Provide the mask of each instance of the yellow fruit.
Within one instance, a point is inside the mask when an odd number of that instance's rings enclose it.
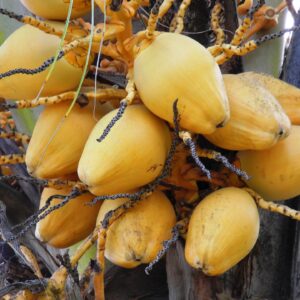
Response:
[[[87,206],[86,203],[91,201],[95,196],[89,193],[85,193],[71,200],[64,206],[52,212],[45,218],[38,223],[36,228],[35,235],[39,240],[57,248],[66,248],[80,241],[88,236],[93,230],[95,226],[98,213],[102,202],[98,202],[95,206]],[[71,188],[66,188],[57,190],[52,188],[45,188],[41,196],[40,204],[40,208],[44,206],[48,198],[53,195],[67,195],[71,192]],[[58,204],[63,200],[59,199],[55,199],[51,201],[51,206]]]
[[[99,195],[123,192],[138,188],[154,180],[160,173],[163,167],[170,147],[171,139],[169,130],[165,123],[150,112],[142,105],[132,105],[127,108],[122,118],[118,121],[104,140],[100,143],[96,141],[116,113],[116,110],[112,111],[101,119],[94,128],[89,137],[79,162],[78,171],[79,178],[88,186],[90,191],[95,195]]]
[[[280,200],[286,200],[300,194],[300,166],[299,162],[300,150],[300,126],[292,126],[291,134],[285,140],[281,141],[271,148],[263,151],[240,151],[238,154],[241,164],[241,168],[251,177],[247,182],[248,185],[266,199],[271,201]]]
[[[36,28],[29,25],[24,25],[11,34],[0,47],[0,73],[6,72],[15,69],[22,68],[31,69],[39,67],[47,60],[55,55],[60,42],[59,37],[43,32]],[[17,74],[4,78],[0,80],[0,97],[7,99],[34,99],[37,95],[50,67],[44,71],[35,75]],[[76,88],[83,74],[83,68],[73,66],[64,57],[58,61],[54,70],[41,95],[42,96],[52,96]],[[63,28],[63,23],[51,22],[50,24],[61,29]]]
[[[168,122],[173,123],[173,102],[178,98],[178,108],[180,116],[180,124],[183,128],[196,133],[208,134],[213,132],[216,128],[224,125],[229,117],[228,101],[220,69],[211,55],[203,46],[194,40],[186,36],[174,33],[162,33],[155,37],[152,43],[147,47],[139,52],[134,62],[134,78],[137,89],[144,104],[155,114]]]
[[[222,274],[242,260],[251,250],[254,246],[258,237],[260,221],[257,206],[251,196],[245,191],[241,189],[233,187],[229,187],[218,190],[212,193],[203,199],[194,210],[191,217],[188,229],[185,250],[185,256],[187,261],[192,267],[201,269],[205,274],[213,276]]]
[[[29,10],[34,14],[40,17],[51,20],[66,20],[68,12],[70,1],[66,0],[42,0],[44,1],[36,0],[21,0],[21,3]],[[73,5],[72,14],[72,18],[76,18],[81,16],[87,13],[90,9],[90,5],[89,1],[85,0],[74,0]]]
[[[230,105],[231,115],[229,122],[222,128],[218,128],[214,133],[204,136],[212,143],[222,148],[232,150],[259,150],[269,148],[288,135],[290,130],[291,125],[289,119],[278,102],[267,90],[260,86],[254,81],[237,75],[223,75]]]
[[[33,176],[41,178],[58,178],[76,172],[79,160],[86,142],[91,131],[97,122],[93,116],[93,102],[83,107],[75,105],[68,117],[64,118],[65,113],[70,105],[70,101],[68,101],[46,107],[39,117],[34,129],[33,134],[28,147],[25,160],[28,171]],[[110,105],[96,105],[96,117],[99,119],[110,110]]]
[[[162,242],[171,238],[171,231],[176,222],[176,218],[174,210],[168,198],[161,191],[155,191],[152,195],[138,203],[135,207],[127,211],[110,226],[107,233],[107,238],[105,248],[105,257],[116,265],[127,268],[133,268],[143,263],[147,263],[151,262],[162,248]],[[108,200],[104,201],[99,213],[97,220],[97,225],[102,221],[106,213],[125,203],[129,199],[120,199],[116,200]]]
[[[279,102],[283,108],[290,119],[293,125],[300,125],[300,89],[279,79],[273,77],[267,74],[251,72],[246,72],[238,75],[247,79],[256,81],[257,84],[260,84],[266,88]]]

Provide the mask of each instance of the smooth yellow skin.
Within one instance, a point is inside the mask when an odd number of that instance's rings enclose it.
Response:
[[[173,102],[178,98],[178,108],[180,116],[180,127],[196,133],[208,134],[214,132],[217,126],[224,125],[229,117],[229,110],[228,101],[220,69],[211,55],[202,45],[190,38],[176,33],[162,33],[155,37],[152,43],[138,54],[134,62],[134,80],[140,96],[144,104],[156,115],[172,124],[173,122]]]
[[[86,205],[86,203],[91,201],[95,196],[90,193],[85,193],[71,200],[66,205],[51,213],[37,224],[35,235],[39,240],[57,248],[66,248],[80,241],[88,236],[93,230],[95,226],[99,210],[102,202],[97,202],[97,204],[92,206]],[[44,188],[40,202],[40,208],[44,206],[48,198],[53,195],[67,195],[71,192],[71,188],[66,188],[57,190],[52,188]],[[55,199],[51,201],[51,206],[61,203],[61,199]]]
[[[286,138],[290,131],[291,124],[288,117],[276,99],[265,89],[252,80],[235,75],[228,74],[223,76],[229,100],[231,115],[229,122],[222,128],[218,128],[214,133],[204,136],[212,143],[222,148],[230,150],[260,150],[270,148],[280,140]]]
[[[176,222],[176,216],[172,205],[166,196],[161,191],[156,191],[150,196],[139,203],[133,208],[129,210],[114,222],[108,229],[105,250],[105,257],[113,263],[119,266],[127,268],[133,268],[143,263],[147,264],[151,262],[162,248],[162,242],[171,238],[171,231]],[[108,200],[104,201],[99,213],[97,220],[97,225],[102,221],[106,213],[125,203],[129,199],[120,199],[116,200]]]
[[[11,34],[0,47],[0,73],[6,72],[13,69],[20,68],[34,69],[40,66],[48,59],[55,56],[60,40],[57,36],[47,34],[29,25],[24,25]],[[4,78],[0,80],[0,97],[16,100],[25,99],[33,99],[37,96],[50,68],[47,69],[40,73],[33,75],[17,74]],[[41,95],[42,96],[50,96],[71,90],[76,88],[83,74],[83,69],[72,66],[64,57],[58,61],[54,70]],[[50,23],[63,28],[63,23]]]
[[[267,74],[251,72],[240,73],[239,76],[244,77],[248,79],[253,80],[267,89],[279,102],[283,108],[290,119],[291,123],[294,125],[300,125],[300,89],[279,79],[273,77]]]
[[[300,194],[300,166],[299,162],[300,152],[300,126],[292,126],[291,134],[285,140],[281,141],[271,148],[263,151],[241,151],[237,153],[241,163],[241,167],[251,177],[246,184],[257,192],[266,200],[272,201],[281,200],[286,200],[294,197]]]
[[[39,117],[34,129],[33,134],[28,147],[25,160],[27,167],[29,173],[33,176],[41,178],[58,178],[76,172],[79,160],[87,140],[92,129],[96,125],[97,121],[93,116],[94,103],[89,103],[86,107],[81,107],[76,104],[67,118],[63,118],[70,105],[70,101],[68,101],[46,107]],[[111,109],[111,105],[96,105],[96,114],[97,120],[104,115]]]
[[[202,200],[193,211],[190,221],[186,240],[185,253],[185,257],[188,263],[194,268],[201,269],[207,275],[214,276],[222,274],[231,268],[244,258],[251,250],[254,246],[258,237],[260,221],[257,207],[255,202],[247,192],[241,189],[233,187],[227,187],[214,192],[209,195]]]
[[[108,135],[101,143],[95,141],[102,133],[112,118],[116,113],[117,110],[112,111],[101,119],[97,124],[91,133],[87,141],[78,166],[78,175],[81,181],[88,185],[90,191],[96,195],[102,195],[127,191],[140,187],[154,180],[160,173],[163,167],[170,147],[171,139],[169,130],[166,124],[149,111],[142,105],[132,105],[127,108],[122,118],[117,122]]]
[[[34,14],[40,17],[51,20],[66,20],[68,14],[69,4],[70,1],[62,0],[21,0],[21,3],[30,11]],[[82,16],[87,13],[90,9],[90,3],[83,5],[84,2],[89,2],[86,0],[74,0],[71,18],[76,18]]]

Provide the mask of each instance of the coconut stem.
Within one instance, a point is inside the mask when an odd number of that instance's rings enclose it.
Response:
[[[38,67],[33,69],[19,68],[13,69],[3,73],[0,73],[0,79],[11,76],[17,74],[34,75],[40,73],[44,71],[51,65],[56,61],[57,61],[63,58],[67,53],[71,51],[75,48],[77,47],[84,46],[89,43],[89,35],[88,37],[80,38],[73,41],[63,47],[63,51],[62,49],[59,53],[56,60],[56,57],[52,57],[48,59]]]
[[[9,164],[17,164],[24,163],[25,161],[25,154],[11,154],[7,155],[0,155],[0,165]]]
[[[31,183],[36,185],[58,189],[62,189],[64,187],[75,187],[75,186],[80,190],[84,190],[86,189],[86,185],[79,181],[66,180],[58,179],[38,179],[33,177],[18,175],[10,175],[6,176],[0,176],[0,181],[7,181],[18,180]]]
[[[174,0],[157,0],[151,10],[146,31],[146,36],[148,39],[152,39],[154,35],[154,31],[155,32],[158,20],[162,18],[164,16],[171,6],[173,4]]]
[[[22,144],[28,144],[30,140],[31,137],[25,134],[17,132],[18,131],[8,132],[0,131],[0,138],[3,138],[15,140],[17,142],[22,142]]]
[[[120,120],[124,113],[127,106],[131,104],[134,99],[136,95],[136,91],[134,82],[133,77],[133,70],[129,70],[127,77],[128,77],[128,82],[126,87],[127,95],[120,103],[120,106],[117,113],[111,120],[104,130],[100,137],[96,140],[101,143],[107,136],[117,122],[118,121]]]
[[[264,200],[260,195],[251,189],[247,188],[244,188],[254,199],[259,207],[263,208],[263,209],[278,213],[296,220],[300,222],[300,211],[299,211],[292,209],[285,205],[279,204],[277,204],[273,202]]]
[[[185,235],[187,231],[189,220],[189,218],[184,218],[176,223],[176,224],[172,229],[172,235],[170,239],[162,242],[163,246],[163,247],[157,254],[157,255],[154,260],[151,261],[145,269],[145,272],[148,276],[152,270],[154,265],[158,263],[161,259],[167,252],[173,244],[175,244],[178,239],[179,239],[180,235]]]
[[[54,35],[61,37],[63,33],[63,32],[58,30],[53,27],[48,23],[42,21],[31,16],[27,16],[19,15],[2,8],[0,8],[0,14],[4,15],[12,19],[14,19],[25,24],[28,24],[39,29],[40,30],[45,32],[46,33]]]
[[[14,226],[12,229],[15,230],[18,228],[24,227],[25,226],[31,222],[42,213],[48,209],[52,201],[52,200],[56,199],[60,199],[62,200],[66,197],[63,195],[51,195],[47,200],[44,206],[36,212],[33,214],[23,222]]]
[[[75,187],[70,193],[70,194],[64,197],[62,202],[49,208],[50,209],[45,210],[45,207],[40,210],[42,210],[42,214],[40,214],[32,220],[28,221],[23,222],[27,224],[21,231],[7,239],[6,242],[11,242],[18,239],[19,238],[25,234],[29,229],[47,216],[54,211],[62,207],[68,203],[71,200],[77,197],[83,193],[85,192]],[[46,205],[48,205],[49,206],[47,202]]]
[[[21,68],[17,68],[0,74],[0,79],[11,76],[17,74],[21,74],[32,75],[43,72],[45,70],[54,62],[54,57],[52,57],[47,60],[40,66],[36,68],[31,69]],[[58,60],[62,58],[65,54],[64,51],[61,51],[58,57]]]
[[[219,152],[207,149],[197,149],[197,154],[198,156],[207,158],[215,160],[221,162],[224,166],[237,175],[242,177],[245,180],[249,180],[250,178],[246,172],[238,168],[229,162],[229,160]]]
[[[274,39],[279,38],[285,34],[285,33],[298,30],[300,29],[300,26],[293,26],[293,27],[279,31],[279,32],[267,35],[264,36],[254,41],[256,44],[258,46],[267,41],[273,40]]]
[[[105,261],[104,256],[105,246],[106,232],[104,236],[102,234],[102,227],[98,233],[97,246],[96,261],[97,259],[97,266],[99,266],[100,267],[95,270],[94,278],[93,283],[94,281],[94,287],[95,299],[98,300],[103,300],[105,299],[104,284],[104,275]]]
[[[175,17],[176,18],[174,22],[176,24],[176,28],[174,32],[179,34],[183,31],[184,27],[184,17],[189,6],[190,6],[191,2],[191,0],[183,0]]]
[[[6,109],[4,110],[13,109],[18,109],[31,108],[36,107],[42,105],[52,105],[60,103],[66,101],[74,99],[76,92],[72,91],[63,93],[55,96],[44,97],[40,97],[37,101],[36,99],[30,100],[19,100],[12,103],[0,103],[0,109]],[[79,94],[87,101],[96,99],[99,103],[104,103],[111,100],[118,100],[123,98],[126,93],[123,89],[108,88],[104,88],[96,91],[96,93],[92,92],[87,92]],[[82,104],[80,100],[76,101]]]
[[[200,160],[197,154],[196,146],[192,139],[191,135],[189,132],[185,131],[181,131],[179,135],[182,140],[183,140],[184,144],[188,146],[190,150],[192,158],[193,158],[196,164],[206,176],[210,179],[211,179],[211,175],[210,172]]]
[[[214,6],[212,10],[211,17],[211,28],[213,31],[216,37],[215,45],[221,45],[224,43],[225,39],[225,34],[222,28],[221,28],[219,20],[221,13],[223,13],[224,9],[221,3],[217,2]]]

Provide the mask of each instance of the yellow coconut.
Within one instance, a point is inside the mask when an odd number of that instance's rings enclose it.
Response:
[[[86,106],[82,107],[75,105],[68,117],[63,118],[70,105],[70,101],[68,101],[46,107],[39,117],[34,129],[33,134],[26,152],[26,157],[25,161],[27,166],[28,172],[33,176],[41,178],[58,178],[76,172],[79,160],[86,142],[91,131],[97,122],[93,115],[94,106],[92,102]],[[99,119],[111,109],[110,105],[96,105],[96,118]]]
[[[45,61],[54,56],[60,43],[59,37],[43,32],[36,28],[30,25],[24,25],[11,34],[0,47],[0,74],[11,70],[20,68],[33,69],[42,65]],[[44,71],[35,75],[17,74],[4,78],[0,80],[0,97],[7,99],[34,99],[37,95],[48,73],[49,67]],[[42,96],[52,96],[76,88],[83,74],[83,68],[74,66],[64,57],[58,61],[54,70],[41,95]],[[52,22],[50,24],[58,28],[63,29],[64,23]]]
[[[88,236],[93,230],[95,226],[97,217],[101,205],[101,201],[92,206],[86,205],[86,203],[91,201],[95,196],[89,193],[85,193],[71,200],[64,206],[52,212],[45,218],[38,223],[36,229],[35,234],[38,239],[56,248],[66,248],[80,241]],[[48,198],[54,195],[67,195],[71,192],[71,188],[58,189],[49,188],[45,188],[41,196],[40,207],[41,208],[45,205]],[[60,199],[53,199],[50,207],[59,204],[62,200]]]
[[[212,143],[222,148],[232,150],[259,150],[269,148],[288,135],[290,131],[290,120],[276,99],[266,89],[259,85],[253,80],[236,75],[228,75],[223,75],[229,100],[231,113],[231,117],[229,121],[223,128],[218,128],[214,133],[204,136]]]
[[[171,139],[169,130],[166,124],[149,111],[142,105],[132,105],[127,108],[122,118],[118,121],[104,140],[100,143],[96,141],[116,113],[116,110],[112,111],[101,119],[94,128],[89,137],[79,162],[78,171],[79,178],[87,185],[93,194],[98,195],[123,192],[138,188],[153,181],[160,173],[163,167],[170,147]]]
[[[133,268],[143,263],[145,264],[151,262],[162,248],[162,242],[171,238],[171,231],[176,222],[176,216],[172,205],[166,196],[161,191],[155,191],[152,195],[138,203],[135,207],[129,210],[114,222],[109,228],[107,234],[107,238],[105,248],[105,257],[116,265],[127,268]],[[116,200],[105,200],[99,212],[97,223],[98,224],[102,221],[106,213],[116,208],[125,203],[129,199],[120,199]]]
[[[285,140],[281,141],[271,148],[263,151],[240,151],[238,154],[241,164],[241,168],[251,177],[247,182],[248,185],[267,200],[286,200],[300,194],[300,164],[298,165],[300,150],[300,126],[292,126],[291,134]]]
[[[300,125],[300,89],[279,79],[275,78],[270,75],[261,73],[249,72],[239,74],[239,76],[244,77],[249,80],[254,80],[258,84],[260,84],[266,88],[279,102],[283,108],[290,119],[293,125]]]
[[[21,0],[21,3],[29,10],[34,14],[40,17],[51,20],[66,20],[70,3],[70,0],[42,0],[44,1],[36,0]],[[75,18],[82,16],[90,11],[90,0],[74,0],[73,3],[72,15],[70,17]]]
[[[208,134],[214,132],[216,128],[224,125],[229,118],[229,111],[228,102],[221,72],[212,55],[208,52],[206,48],[194,40],[186,36],[174,33],[162,33],[155,37],[152,43],[147,47],[140,50],[134,62],[134,78],[137,89],[143,102],[148,109],[161,118],[173,124],[173,102],[178,98],[178,108],[180,116],[180,124],[183,128],[196,133]]]
[[[190,221],[186,240],[185,255],[187,262],[194,268],[201,269],[206,274],[212,276],[219,275],[225,272],[231,268],[244,258],[251,250],[254,246],[258,237],[260,220],[257,207],[255,202],[247,192],[241,189],[233,187],[229,187],[218,190],[212,193],[203,199],[198,205],[193,212]]]

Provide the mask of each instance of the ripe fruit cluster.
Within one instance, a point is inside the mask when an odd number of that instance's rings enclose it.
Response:
[[[188,263],[209,275],[220,275],[235,265],[249,253],[256,243],[259,231],[259,215],[257,205],[299,219],[297,212],[268,201],[273,200],[284,200],[300,194],[298,182],[300,171],[294,163],[300,133],[298,112],[300,105],[300,90],[267,75],[252,73],[233,75],[222,75],[218,65],[233,55],[243,55],[257,47],[262,41],[243,42],[239,29],[230,45],[219,39],[214,47],[206,48],[186,36],[179,34],[186,5],[181,6],[174,20],[175,32],[155,32],[157,20],[163,17],[172,1],[157,2],[151,10],[147,29],[133,34],[131,21],[140,5],[148,5],[147,1],[121,1],[117,9],[109,1],[95,0],[98,7],[111,18],[107,24],[99,23],[95,27],[81,20],[73,20],[65,33],[63,24],[56,21],[38,21],[30,17],[17,16],[7,12],[2,12],[27,24],[12,34],[0,48],[0,97],[17,101],[5,107],[16,108],[32,107],[41,104],[46,105],[37,122],[26,152],[25,162],[30,175],[44,181],[45,186],[36,220],[29,225],[36,224],[36,237],[54,247],[65,248],[87,238],[71,259],[73,268],[87,248],[97,241],[97,261],[103,271],[104,256],[113,263],[130,269],[142,263],[149,264],[166,251],[166,240],[176,241],[180,234],[186,239],[185,256]],[[67,18],[69,4],[64,1],[21,0],[23,4],[34,13],[48,19],[63,20]],[[82,81],[88,66],[107,71],[124,72],[129,82],[124,90],[98,83],[94,88],[88,79]],[[95,5],[89,1],[74,0],[72,16],[76,17],[87,12]],[[103,272],[97,272],[94,277],[95,298],[103,299]],[[62,296],[67,272],[63,267],[52,276]],[[219,151],[201,148],[195,141],[195,135],[202,135]],[[218,172],[211,171],[201,162],[200,156],[220,162]],[[90,66],[99,47],[111,60],[103,59],[100,66]],[[207,182],[209,195],[204,198],[197,184],[201,181]],[[247,27],[256,8],[250,9],[240,29]],[[212,28],[217,32],[217,12],[215,8]],[[230,150],[230,159],[222,155],[223,149]],[[30,42],[32,46],[27,52],[21,46]],[[48,67],[55,62],[55,66],[51,75]],[[60,39],[63,35],[65,39],[60,49]],[[71,91],[79,85],[81,90]],[[262,199],[254,190],[267,199]]]

